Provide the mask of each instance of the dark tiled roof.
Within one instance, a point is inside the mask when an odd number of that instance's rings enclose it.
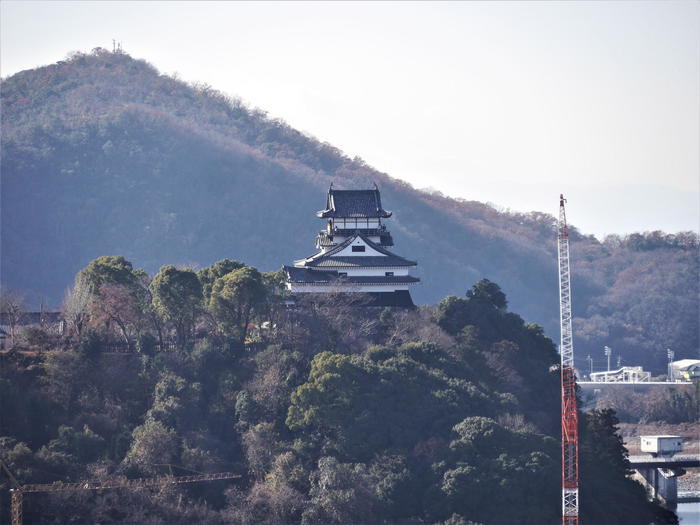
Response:
[[[339,285],[343,283],[354,284],[409,284],[419,282],[418,278],[410,276],[339,276],[338,271],[323,271],[306,268],[300,268],[288,266],[282,267],[289,277],[291,282],[300,283],[332,283],[337,281]]]
[[[320,252],[309,257],[295,262],[306,267],[362,267],[360,266],[377,267],[416,266],[417,263],[394,254],[385,248],[373,242],[362,234],[359,233],[348,238],[344,241],[325,253]],[[335,256],[353,242],[358,237],[362,239],[365,243],[373,249],[384,255],[382,256]]]
[[[381,197],[378,189],[366,190],[335,190],[331,188],[328,193],[327,200],[326,209],[317,212],[317,216],[322,218],[339,217],[368,218],[385,218],[390,217],[392,213],[383,209],[381,203]]]
[[[398,256],[393,255],[391,256],[338,256],[318,259],[305,265],[309,267],[339,267],[350,268],[365,267],[393,267],[416,266],[415,262],[407,260]]]

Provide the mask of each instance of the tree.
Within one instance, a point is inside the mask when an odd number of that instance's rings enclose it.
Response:
[[[61,425],[58,429],[58,437],[50,441],[46,448],[50,451],[68,454],[74,457],[76,462],[85,463],[95,461],[103,451],[105,444],[104,439],[90,429],[88,425],[84,425],[81,432],[67,425]]]
[[[203,295],[205,303],[208,303],[210,298],[213,285],[217,279],[229,273],[241,268],[246,267],[244,263],[238,261],[227,259],[222,259],[208,267],[200,269],[197,274],[202,286]]]
[[[141,310],[157,335],[158,342],[163,349],[164,338],[163,337],[163,320],[159,315],[154,306],[153,293],[151,288],[152,278],[144,272],[138,276],[137,282],[138,286],[136,296]]]
[[[376,512],[377,503],[374,491],[373,481],[364,464],[349,464],[339,463],[334,457],[322,457],[318,463],[318,469],[311,475],[310,504],[303,514],[302,525],[315,525],[357,523],[368,524],[381,523],[381,519]]]
[[[172,464],[177,456],[178,442],[177,436],[174,430],[167,427],[162,423],[153,419],[147,419],[143,424],[135,428],[132,434],[133,438],[131,447],[125,459],[125,464],[135,466],[139,471],[149,475],[157,475],[163,471],[157,466]]]
[[[154,310],[162,319],[171,324],[175,330],[178,343],[182,348],[192,336],[197,318],[201,310],[203,296],[200,283],[194,271],[187,269],[179,269],[170,265],[161,268],[150,284]]]
[[[438,303],[437,310],[437,321],[440,326],[449,333],[453,335],[457,335],[467,322],[469,310],[467,300],[453,296],[447,296]]]
[[[456,422],[470,414],[491,414],[499,403],[501,408],[507,407],[511,401],[494,393],[483,390],[477,383],[470,380],[471,372],[445,352],[434,345],[423,343],[408,343],[396,349],[381,347],[370,347],[364,354],[350,356],[323,352],[314,357],[307,382],[301,385],[292,393],[286,423],[290,429],[308,437],[316,436],[322,441],[324,450],[332,450],[340,457],[354,461],[366,461],[379,451],[389,448],[409,452],[420,442],[447,433]]]
[[[445,499],[443,504],[433,503],[445,519],[452,512],[486,523],[501,524],[519,523],[536,525],[544,523],[555,523],[559,514],[558,499],[559,463],[557,442],[552,438],[526,432],[515,432],[502,426],[493,420],[485,417],[468,417],[452,428],[458,437],[449,444],[450,451],[442,477],[441,491]]]
[[[242,344],[245,340],[249,323],[254,312],[262,307],[266,298],[266,290],[260,273],[254,267],[244,267],[229,273],[217,279],[213,284],[209,305],[210,310],[219,323],[227,330],[232,330]]]
[[[266,272],[262,273],[262,279],[266,292],[266,299],[263,308],[262,316],[267,324],[267,333],[269,334],[275,327],[278,321],[279,316],[284,307],[284,301],[286,273],[282,270],[271,272]]]
[[[108,327],[113,323],[117,326],[125,343],[129,344],[140,330],[140,325],[143,319],[143,314],[141,310],[135,288],[117,284],[105,283],[100,286],[97,296],[93,300],[92,310],[93,314],[91,321],[96,324],[103,324]]]
[[[92,323],[93,329],[100,325],[108,330],[113,325],[117,326],[124,341],[129,343],[134,332],[138,332],[137,324],[143,319],[143,294],[140,282],[146,274],[143,270],[134,270],[132,263],[121,256],[101,256],[91,262],[76,275],[74,286],[66,295],[63,305],[64,315],[75,335],[80,338],[87,323]]]
[[[495,308],[503,310],[507,308],[507,302],[506,297],[499,286],[487,279],[482,279],[474,285],[465,293],[469,300],[488,303],[494,306]]]
[[[3,324],[9,325],[10,331],[11,345],[14,346],[16,342],[16,329],[25,311],[24,296],[18,292],[3,289],[0,293],[0,313],[3,317]]]
[[[269,473],[265,475],[265,480],[256,482],[247,494],[237,490],[229,492],[229,507],[223,511],[227,523],[243,524],[272,525],[299,523],[301,519],[301,514],[308,502],[305,494],[308,490],[308,481],[309,473],[303,469],[299,461],[292,452],[285,452],[276,457]]]
[[[89,319],[91,299],[91,294],[89,286],[87,282],[87,277],[82,273],[77,273],[74,285],[66,293],[62,306],[62,311],[69,328],[69,332],[78,339],[82,336],[82,332],[87,324]]]
[[[146,414],[146,418],[159,421],[168,426],[183,430],[194,426],[202,412],[198,409],[201,395],[201,383],[191,382],[170,372],[164,372],[155,386],[154,390],[152,407]]]
[[[251,427],[243,434],[242,438],[249,469],[257,481],[262,481],[271,464],[272,460],[277,452],[279,437],[275,431],[271,423],[260,423]]]
[[[102,284],[114,284],[128,286],[135,286],[138,274],[134,270],[132,263],[121,256],[101,256],[89,263],[86,268],[80,271],[75,281],[80,280],[86,286],[92,296],[97,295]]]
[[[580,486],[581,516],[582,520],[591,523],[636,523],[677,524],[677,516],[654,503],[648,502],[642,485],[628,477],[629,464],[621,436],[617,432],[618,420],[614,410],[604,409],[586,412],[579,421],[580,431],[580,468],[581,482]]]

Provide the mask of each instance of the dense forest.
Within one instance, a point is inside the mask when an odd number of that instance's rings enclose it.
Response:
[[[31,307],[42,301],[57,307],[74,273],[101,254],[123,254],[152,273],[165,263],[204,267],[217,260],[237,254],[259,268],[272,271],[312,252],[315,232],[320,226],[313,212],[322,207],[327,187],[361,188],[379,184],[387,207],[395,212],[391,225],[398,252],[418,261],[422,285],[414,292],[417,303],[433,304],[446,295],[463,295],[465,283],[487,278],[500,283],[515,309],[553,335],[558,331],[558,298],[555,246],[555,218],[546,213],[508,213],[479,202],[454,199],[417,190],[324,143],[205,85],[190,85],[159,72],[147,62],[97,48],[90,53],[76,53],[56,64],[23,72],[2,80],[0,95],[3,116],[0,167],[2,179],[2,284],[25,294]],[[666,348],[673,348],[677,358],[694,357],[698,347],[698,234],[691,232],[678,233],[646,232],[622,237],[611,235],[602,242],[572,229],[573,289],[577,355],[600,357],[606,344],[627,364],[641,364],[658,374],[665,370]],[[553,188],[553,210],[560,192]]]
[[[497,283],[480,279],[462,297],[448,296],[433,306],[395,310],[363,307],[341,294],[307,298],[291,310],[284,305],[280,272],[263,273],[241,262],[225,259],[197,271],[167,264],[152,276],[121,256],[102,256],[78,272],[62,308],[68,323],[61,335],[37,326],[27,329],[13,349],[0,355],[0,458],[21,483],[99,481],[221,472],[240,473],[240,479],[195,484],[48,494],[26,494],[24,508],[26,523],[261,524],[416,524],[556,524],[560,519],[559,377],[557,349],[541,328],[509,310],[508,299]],[[643,487],[626,477],[628,467],[614,412],[603,409],[581,414],[582,524],[677,524],[675,515],[647,501]],[[7,521],[9,478],[0,477],[1,521]]]

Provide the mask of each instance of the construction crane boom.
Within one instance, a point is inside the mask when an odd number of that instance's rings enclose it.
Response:
[[[23,494],[28,493],[42,493],[113,489],[126,488],[135,488],[161,486],[172,484],[177,484],[241,478],[241,475],[229,472],[183,476],[168,476],[156,478],[145,478],[98,481],[84,481],[73,483],[56,482],[49,484],[35,484],[19,485],[3,463],[3,467],[16,485],[16,488],[10,490],[11,496],[11,525],[22,525],[22,510]]]
[[[561,367],[561,397],[562,465],[562,525],[578,525],[579,521],[578,431],[578,419],[576,393],[576,381],[574,365],[569,252],[569,237],[565,211],[565,196],[560,195],[558,231],[558,253],[560,304],[560,322],[561,340],[560,345]]]

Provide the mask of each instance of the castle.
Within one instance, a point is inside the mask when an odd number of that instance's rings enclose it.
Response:
[[[328,191],[325,209],[317,212],[318,217],[326,220],[326,227],[318,233],[316,240],[317,253],[283,268],[287,276],[286,287],[293,296],[306,293],[352,293],[363,294],[363,304],[374,306],[414,307],[409,288],[421,280],[409,274],[409,269],[418,263],[396,255],[387,249],[393,245],[392,236],[381,220],[391,218],[392,212],[383,209],[378,188],[366,190],[336,190],[331,186]]]

